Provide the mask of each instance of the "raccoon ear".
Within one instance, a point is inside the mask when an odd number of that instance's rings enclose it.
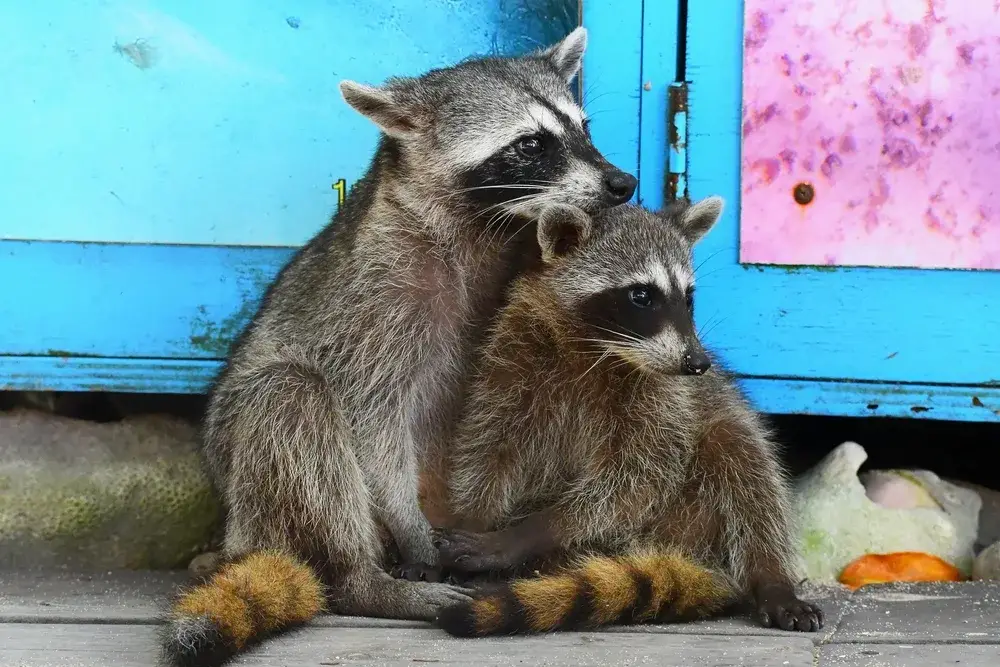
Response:
[[[724,200],[718,196],[710,196],[695,203],[683,209],[680,214],[679,227],[686,238],[693,244],[697,242],[714,227],[720,218],[724,207]]]
[[[582,61],[587,44],[587,29],[581,26],[575,29],[560,42],[542,51],[540,55],[549,59],[555,68],[568,83],[574,78],[582,65]]]
[[[387,135],[398,138],[404,138],[418,132],[417,114],[406,104],[400,102],[392,90],[365,85],[344,79],[339,86],[342,96],[350,106],[373,122]]]
[[[589,216],[579,208],[565,205],[556,205],[545,208],[539,217],[537,224],[537,230],[538,242],[541,249],[543,262],[550,263],[573,252],[590,238],[592,226]]]

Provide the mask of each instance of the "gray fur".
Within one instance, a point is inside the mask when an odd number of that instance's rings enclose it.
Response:
[[[263,549],[285,549],[308,560],[324,575],[331,592],[331,609],[337,613],[420,619],[432,619],[439,606],[464,597],[463,591],[443,584],[395,579],[386,573],[392,544],[399,551],[399,563],[435,566],[438,557],[418,501],[418,479],[424,454],[448,440],[472,349],[497,308],[508,281],[537,251],[529,232],[520,233],[536,206],[563,201],[595,211],[605,206],[598,173],[609,166],[595,150],[589,163],[574,157],[537,192],[483,208],[459,183],[460,176],[476,165],[470,159],[528,132],[537,98],[545,99],[582,117],[566,82],[570,68],[577,68],[586,33],[573,32],[570,45],[527,57],[472,60],[416,78],[396,78],[379,87],[343,82],[345,100],[385,132],[368,173],[352,189],[337,217],[302,249],[272,285],[258,314],[234,349],[211,395],[204,431],[204,452],[228,511],[224,547],[229,558]],[[530,239],[529,254],[521,256],[520,238]]]
[[[698,242],[716,223],[720,219],[724,205],[723,199],[718,196],[712,196],[696,202],[684,211],[677,225],[687,240],[693,244]]]
[[[678,548],[727,574],[741,590],[758,594],[763,615],[790,594],[794,571],[788,487],[770,433],[728,376],[716,367],[701,376],[680,374],[682,346],[665,343],[696,335],[666,328],[647,339],[626,335],[596,335],[580,313],[587,298],[608,289],[629,285],[644,275],[684,305],[683,293],[693,283],[692,244],[710,230],[722,212],[721,199],[713,198],[693,205],[677,204],[659,216],[629,205],[593,217],[592,232],[584,220],[579,244],[555,253],[557,233],[576,218],[562,210],[542,214],[538,236],[546,266],[512,284],[510,299],[486,343],[454,443],[448,481],[454,525],[473,531],[503,531],[527,516],[549,512],[554,544],[573,553],[587,548],[614,554],[639,548]],[[808,630],[813,608],[807,606],[802,622]]]
[[[542,213],[537,224],[537,239],[541,252],[542,261],[547,264],[551,264],[583,244],[589,239],[592,229],[590,218],[580,209],[570,206],[549,206]]]
[[[575,77],[581,66],[587,43],[587,33],[584,28],[578,27],[559,43],[542,51],[542,55],[550,57],[554,65],[568,83]]]

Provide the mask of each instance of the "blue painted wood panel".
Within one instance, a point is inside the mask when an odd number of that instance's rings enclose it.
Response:
[[[286,249],[0,241],[0,284],[8,286],[0,300],[0,350],[6,355],[31,355],[217,359],[225,356],[229,345],[255,311],[260,295],[294,251]]]
[[[808,267],[741,266],[738,262],[738,225],[740,165],[742,3],[729,0],[700,0],[689,3],[686,47],[689,94],[688,186],[693,199],[720,193],[729,204],[724,218],[697,249],[699,284],[699,323],[706,331],[706,340],[720,351],[733,369],[745,376],[971,385],[997,384],[1000,377],[1000,272]]]
[[[481,52],[523,50],[562,36],[575,23],[558,2],[422,0],[290,0],[280,3],[225,0],[50,0],[31,3],[4,2],[0,8],[0,87],[3,99],[0,114],[0,238],[142,243],[296,246],[307,240],[337,207],[342,180],[348,187],[365,169],[378,134],[375,127],[343,103],[336,84],[344,77],[375,84],[392,75],[416,74]]]
[[[773,414],[806,414],[826,416],[968,420],[1000,423],[1000,387],[960,387],[925,385],[899,385],[829,381],[744,378],[739,382],[753,403]],[[96,390],[127,392],[204,393],[222,365],[218,360],[185,360],[12,356],[0,356],[0,389],[81,391]]]
[[[248,321],[263,290],[292,253],[297,246],[323,224],[337,203],[333,183],[349,170],[361,173],[375,144],[375,131],[343,106],[334,86],[340,78],[376,81],[392,73],[415,72],[504,44],[517,51],[564,35],[560,19],[530,29],[524,3],[384,2],[373,8],[351,2],[294,1],[272,9],[261,3],[237,7],[231,0],[200,6],[182,0],[95,2],[84,0],[71,6],[96,10],[74,22],[55,20],[61,2],[14,12],[14,4],[0,8],[0,34],[12,46],[0,54],[0,89],[32,90],[42,102],[37,109],[24,97],[11,96],[0,131],[0,150],[17,158],[0,165],[0,238],[95,239],[102,243],[0,240],[0,323],[0,388],[204,392],[233,338]],[[740,374],[752,400],[765,412],[1000,420],[1000,282],[997,274],[943,271],[745,267],[738,264],[739,141],[742,16],[738,2],[700,0],[689,5],[686,63],[690,84],[689,183],[692,197],[721,193],[730,204],[724,220],[698,249],[699,322],[706,340]],[[595,142],[617,165],[639,175],[638,198],[649,207],[662,204],[667,153],[667,88],[676,76],[679,8],[675,0],[588,0],[582,8],[591,35],[583,75],[584,103],[592,117]],[[242,67],[281,62],[282,84],[246,70],[202,67],[208,42]],[[133,183],[140,209],[111,212],[94,183]],[[332,53],[327,34],[351,35],[344,44],[358,54],[348,65],[318,62],[317,54]],[[201,119],[232,99],[239,119],[208,128]],[[139,38],[155,46],[156,64],[141,68],[142,51],[127,48]],[[68,75],[57,82],[40,62],[48,51]],[[275,209],[276,193],[295,193],[299,210]],[[184,120],[180,127],[167,122],[171,94],[188,102],[172,111]],[[325,143],[319,137],[342,134],[352,143]],[[110,197],[121,208],[129,199],[116,189]],[[89,44],[74,56],[59,46]],[[326,119],[343,116],[356,124],[326,124]],[[49,29],[58,39],[30,40]],[[459,36],[434,48],[439,35]],[[38,143],[35,154],[26,149],[27,137]]]
[[[639,200],[644,205],[654,209],[663,206],[670,146],[668,136],[668,107],[669,89],[677,78],[678,53],[681,46],[679,39],[679,1],[644,2],[641,39],[643,45],[641,57],[640,94],[642,103],[639,118],[640,139],[639,190]]]
[[[583,106],[591,120],[591,132],[594,143],[614,165],[640,178],[635,197],[640,196],[641,178],[639,166],[641,133],[638,121],[641,114],[642,38],[642,0],[589,0],[582,3],[582,20],[588,31],[588,44],[581,77]],[[671,4],[675,0],[663,0]]]

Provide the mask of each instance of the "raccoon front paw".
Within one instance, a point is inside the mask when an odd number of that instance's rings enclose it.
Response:
[[[793,592],[779,589],[773,589],[763,594],[758,600],[757,611],[760,623],[765,627],[778,627],[787,631],[794,631],[815,632],[821,629],[824,623],[824,616],[822,611],[817,605],[798,599]]]
[[[507,569],[515,565],[516,556],[507,548],[503,540],[498,538],[501,533],[477,533],[453,529],[436,529],[433,533],[433,543],[438,550],[440,563],[446,568],[462,572],[489,572]]]
[[[452,569],[447,571],[447,575],[444,580],[444,583],[470,590],[477,590],[494,587],[499,583],[508,581],[511,577],[507,571],[465,572]]]
[[[442,582],[444,577],[443,568],[439,565],[430,565],[423,563],[404,563],[396,566],[390,571],[394,578],[412,581],[421,581],[435,583]]]

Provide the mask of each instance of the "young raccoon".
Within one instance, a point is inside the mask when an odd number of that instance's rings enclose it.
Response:
[[[467,573],[515,570],[540,559],[543,576],[518,580],[446,609],[438,621],[450,634],[471,635],[540,631],[709,615],[751,594],[762,624],[812,632],[823,626],[822,610],[795,597],[787,489],[773,444],[759,418],[700,344],[693,322],[694,286],[692,247],[719,219],[723,200],[710,197],[693,205],[678,203],[657,214],[629,205],[591,217],[571,208],[553,207],[542,214],[537,231],[545,266],[518,279],[484,349],[451,455],[450,497],[460,528],[435,531],[443,565]]]
[[[519,255],[519,238],[533,239],[521,232],[544,205],[564,202],[592,211],[621,204],[633,196],[637,180],[609,164],[592,145],[585,116],[568,87],[580,67],[587,35],[581,27],[551,48],[523,57],[474,59],[415,78],[392,78],[381,88],[345,81],[340,86],[347,103],[381,128],[382,136],[371,166],[330,224],[303,247],[270,288],[258,313],[238,342],[211,393],[204,428],[204,453],[227,510],[223,552],[232,562],[204,584],[180,596],[165,627],[164,653],[173,664],[218,664],[265,635],[309,619],[322,605],[319,585],[303,585],[304,571],[324,581],[331,610],[343,614],[431,620],[441,606],[465,598],[463,590],[427,579],[436,579],[437,553],[418,501],[419,464],[429,449],[447,441],[471,351],[497,308],[510,277],[532,258]],[[393,551],[404,579],[387,573]]]

